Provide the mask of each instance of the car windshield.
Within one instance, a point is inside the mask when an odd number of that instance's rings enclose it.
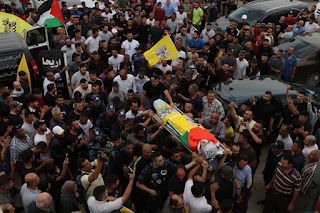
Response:
[[[245,6],[239,8],[229,15],[229,19],[237,21],[239,23],[242,21],[241,18],[243,14],[246,14],[248,18],[247,17],[247,21],[250,25],[254,26],[255,25],[257,21],[261,21],[262,17],[264,16],[264,12],[260,10],[255,9],[250,7],[245,7]]]
[[[293,46],[295,50],[294,53],[297,58],[302,59],[308,55],[312,52],[317,49],[317,47],[301,39],[296,37],[297,38],[295,38],[288,42],[286,42],[278,46],[279,49],[286,50],[291,46]]]

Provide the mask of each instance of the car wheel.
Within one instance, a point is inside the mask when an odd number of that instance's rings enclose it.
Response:
[[[319,85],[320,81],[320,73],[318,72],[314,72],[316,73],[313,73],[307,78],[305,83],[310,86],[317,87]]]

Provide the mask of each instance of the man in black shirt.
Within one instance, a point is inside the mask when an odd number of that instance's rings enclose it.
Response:
[[[127,22],[127,26],[125,27],[123,31],[123,35],[124,39],[122,40],[126,40],[127,36],[128,33],[132,33],[133,37],[133,39],[137,39],[139,36],[139,32],[138,28],[134,25],[133,26],[133,21],[129,19]]]
[[[258,100],[254,97],[250,102],[252,103],[256,120],[261,120],[265,122],[266,136],[269,136],[273,130],[274,119],[275,115],[275,108],[271,102],[272,94],[270,91],[266,91],[262,99]]]
[[[89,71],[94,70],[96,73],[98,77],[103,71],[102,67],[105,65],[106,65],[101,59],[100,61],[100,56],[98,52],[94,51],[96,52],[93,52],[93,60],[89,62]]]
[[[269,55],[267,53],[263,53],[260,59],[259,57],[258,60],[260,60],[258,64],[258,68],[260,71],[260,75],[271,75],[271,69],[269,64],[268,63]]]
[[[68,116],[67,117],[66,121],[69,122],[71,120],[76,119],[74,120],[79,120],[80,118],[80,114],[82,113],[83,109],[83,104],[81,99],[77,99],[76,101],[75,99],[73,106],[74,104],[74,110],[70,112]]]
[[[270,57],[272,56],[272,50],[269,44],[269,40],[268,39],[264,39],[262,45],[259,47],[258,58],[261,58],[262,55],[266,53],[267,53],[269,58]]]
[[[24,104],[17,102],[19,101],[12,100],[9,105],[10,109],[10,112],[8,116],[9,121],[9,125],[16,126],[21,125],[23,124],[23,120],[20,116],[20,114],[19,114],[23,105]]]
[[[275,34],[277,38],[278,36],[281,32],[284,32],[285,28],[286,30],[288,26],[285,22],[285,16],[281,16],[279,20],[279,22],[278,20],[275,24]]]
[[[154,27],[151,27],[149,32],[149,36],[148,40],[153,42],[154,44],[158,42],[164,34],[164,31],[162,27],[160,26],[159,25],[159,20],[157,19],[155,19],[154,23]]]
[[[54,107],[56,103],[55,102],[56,85],[52,83],[47,85],[47,92],[44,98],[44,104],[50,107],[50,106]]]
[[[111,50],[112,49],[108,48],[108,43],[106,41],[102,41],[101,44],[100,48],[98,50],[99,56],[100,54],[100,58],[107,66],[108,64],[108,59],[112,56],[111,51]]]
[[[177,166],[177,170],[176,172],[170,179],[168,187],[169,194],[167,195],[171,196],[175,194],[176,194],[181,197],[183,197],[184,190],[186,181],[187,181],[186,170],[185,166],[183,165],[179,165]]]
[[[21,71],[18,73],[19,77],[20,80],[19,80],[22,87],[23,88],[25,97],[27,97],[31,95],[31,92],[28,80],[28,77],[25,71]]]
[[[147,109],[151,109],[152,107],[152,100],[155,100],[159,98],[162,93],[164,93],[165,96],[170,103],[171,108],[172,106],[173,108],[174,104],[170,95],[168,91],[163,84],[163,83],[160,82],[160,77],[157,75],[155,74],[151,76],[151,81],[146,82],[143,87],[141,98],[141,104],[140,109],[144,109],[143,108]]]
[[[10,103],[13,99],[10,93],[3,93],[2,96],[4,100],[4,104],[1,107],[1,111],[0,109],[1,115],[0,113],[1,117],[7,117],[10,111],[9,103],[10,105]]]
[[[141,46],[146,46],[147,42],[148,42],[149,36],[150,27],[151,26],[147,25],[147,19],[146,17],[142,17],[142,22],[140,26],[139,27],[139,41]]]

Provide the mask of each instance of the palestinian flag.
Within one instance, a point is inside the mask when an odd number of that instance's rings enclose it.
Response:
[[[38,10],[39,18],[38,16],[37,24],[41,25],[45,25],[49,28],[56,27],[64,25],[64,19],[59,5],[58,0],[48,0],[41,5]]]
[[[218,142],[216,138],[209,132],[201,127],[196,127],[185,132],[185,134],[180,136],[180,140],[183,145],[190,149],[194,151],[197,151],[197,148],[200,140],[205,139],[214,143],[215,144]]]

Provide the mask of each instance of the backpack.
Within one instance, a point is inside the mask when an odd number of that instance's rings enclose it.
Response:
[[[85,189],[82,184],[81,181],[82,176],[87,175],[89,175],[89,173],[84,173],[77,175],[77,176],[75,180],[75,184],[76,183],[78,189],[77,191],[79,194],[79,203],[84,204],[86,204],[87,198],[88,198],[87,193],[88,190],[91,185],[91,183],[89,183],[89,186]]]

